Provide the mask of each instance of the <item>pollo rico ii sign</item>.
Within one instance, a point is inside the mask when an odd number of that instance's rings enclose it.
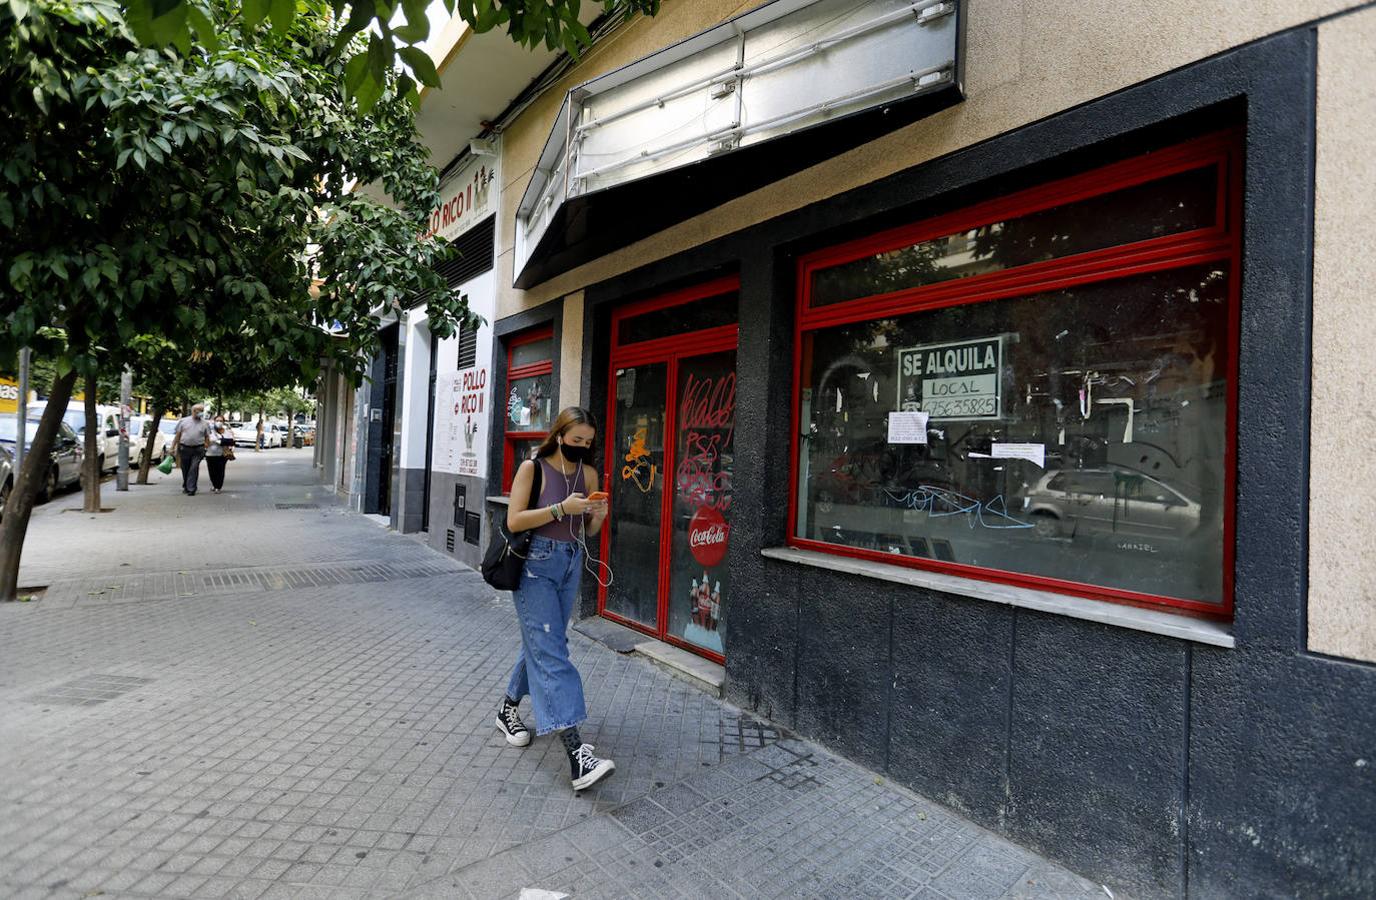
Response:
[[[494,212],[496,192],[494,188],[498,181],[497,157],[482,156],[471,158],[441,189],[441,203],[431,214],[425,237],[433,235],[452,241]]]

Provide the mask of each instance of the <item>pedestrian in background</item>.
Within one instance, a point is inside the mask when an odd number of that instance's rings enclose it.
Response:
[[[265,432],[265,426],[263,420],[260,415],[257,421],[256,426],[256,435],[255,452],[261,452],[264,446]]]
[[[209,444],[206,450],[206,465],[211,480],[213,493],[221,493],[227,462],[233,458],[234,435],[222,415],[216,415]]]
[[[212,431],[210,424],[204,417],[204,404],[194,404],[191,415],[182,418],[178,423],[174,435],[172,453],[179,461],[183,475],[183,494],[194,496],[197,492],[200,464],[209,445]]]
[[[522,639],[522,652],[517,659],[495,722],[510,746],[523,747],[531,743],[531,735],[516,711],[524,695],[530,695],[539,735],[558,731],[570,763],[573,790],[583,790],[612,773],[615,762],[594,756],[594,746],[583,742],[578,727],[587,717],[582,680],[569,655],[567,632],[585,564],[587,538],[599,532],[607,516],[606,494],[599,494],[597,474],[588,463],[596,433],[593,415],[580,407],[568,407],[560,413],[533,459],[520,463],[511,490],[506,524],[513,533],[534,530],[518,585],[513,593]],[[538,466],[541,479],[540,494],[531,498]]]

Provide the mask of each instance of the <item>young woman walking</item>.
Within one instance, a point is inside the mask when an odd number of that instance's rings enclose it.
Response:
[[[516,712],[521,699],[529,693],[539,735],[557,731],[570,761],[572,788],[582,791],[613,772],[614,761],[593,756],[593,745],[583,743],[577,727],[587,717],[581,677],[569,658],[567,629],[577,599],[584,565],[586,540],[599,532],[607,516],[607,501],[588,499],[598,488],[597,474],[589,463],[596,432],[595,419],[585,408],[568,407],[559,414],[534,459],[520,463],[511,488],[507,525],[512,532],[534,530],[519,584],[513,593],[523,642],[495,723],[511,746],[526,747],[532,736]],[[532,504],[530,497],[536,466],[541,467],[541,492]]]

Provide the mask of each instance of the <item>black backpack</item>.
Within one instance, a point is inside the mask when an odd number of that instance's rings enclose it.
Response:
[[[534,529],[513,533],[508,529],[507,516],[503,514],[497,518],[493,535],[481,565],[481,574],[488,584],[500,590],[513,590],[518,586]],[[531,492],[527,510],[532,509],[538,503],[542,486],[542,464],[536,459]]]

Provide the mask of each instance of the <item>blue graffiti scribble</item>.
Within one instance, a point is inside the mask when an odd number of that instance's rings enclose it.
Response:
[[[965,514],[971,530],[977,526],[992,529],[1018,529],[1035,527],[1032,523],[1016,519],[1008,512],[1003,496],[999,495],[987,501],[980,501],[952,490],[924,485],[900,495],[885,489],[886,496],[897,505],[905,509],[925,511],[932,518]]]

